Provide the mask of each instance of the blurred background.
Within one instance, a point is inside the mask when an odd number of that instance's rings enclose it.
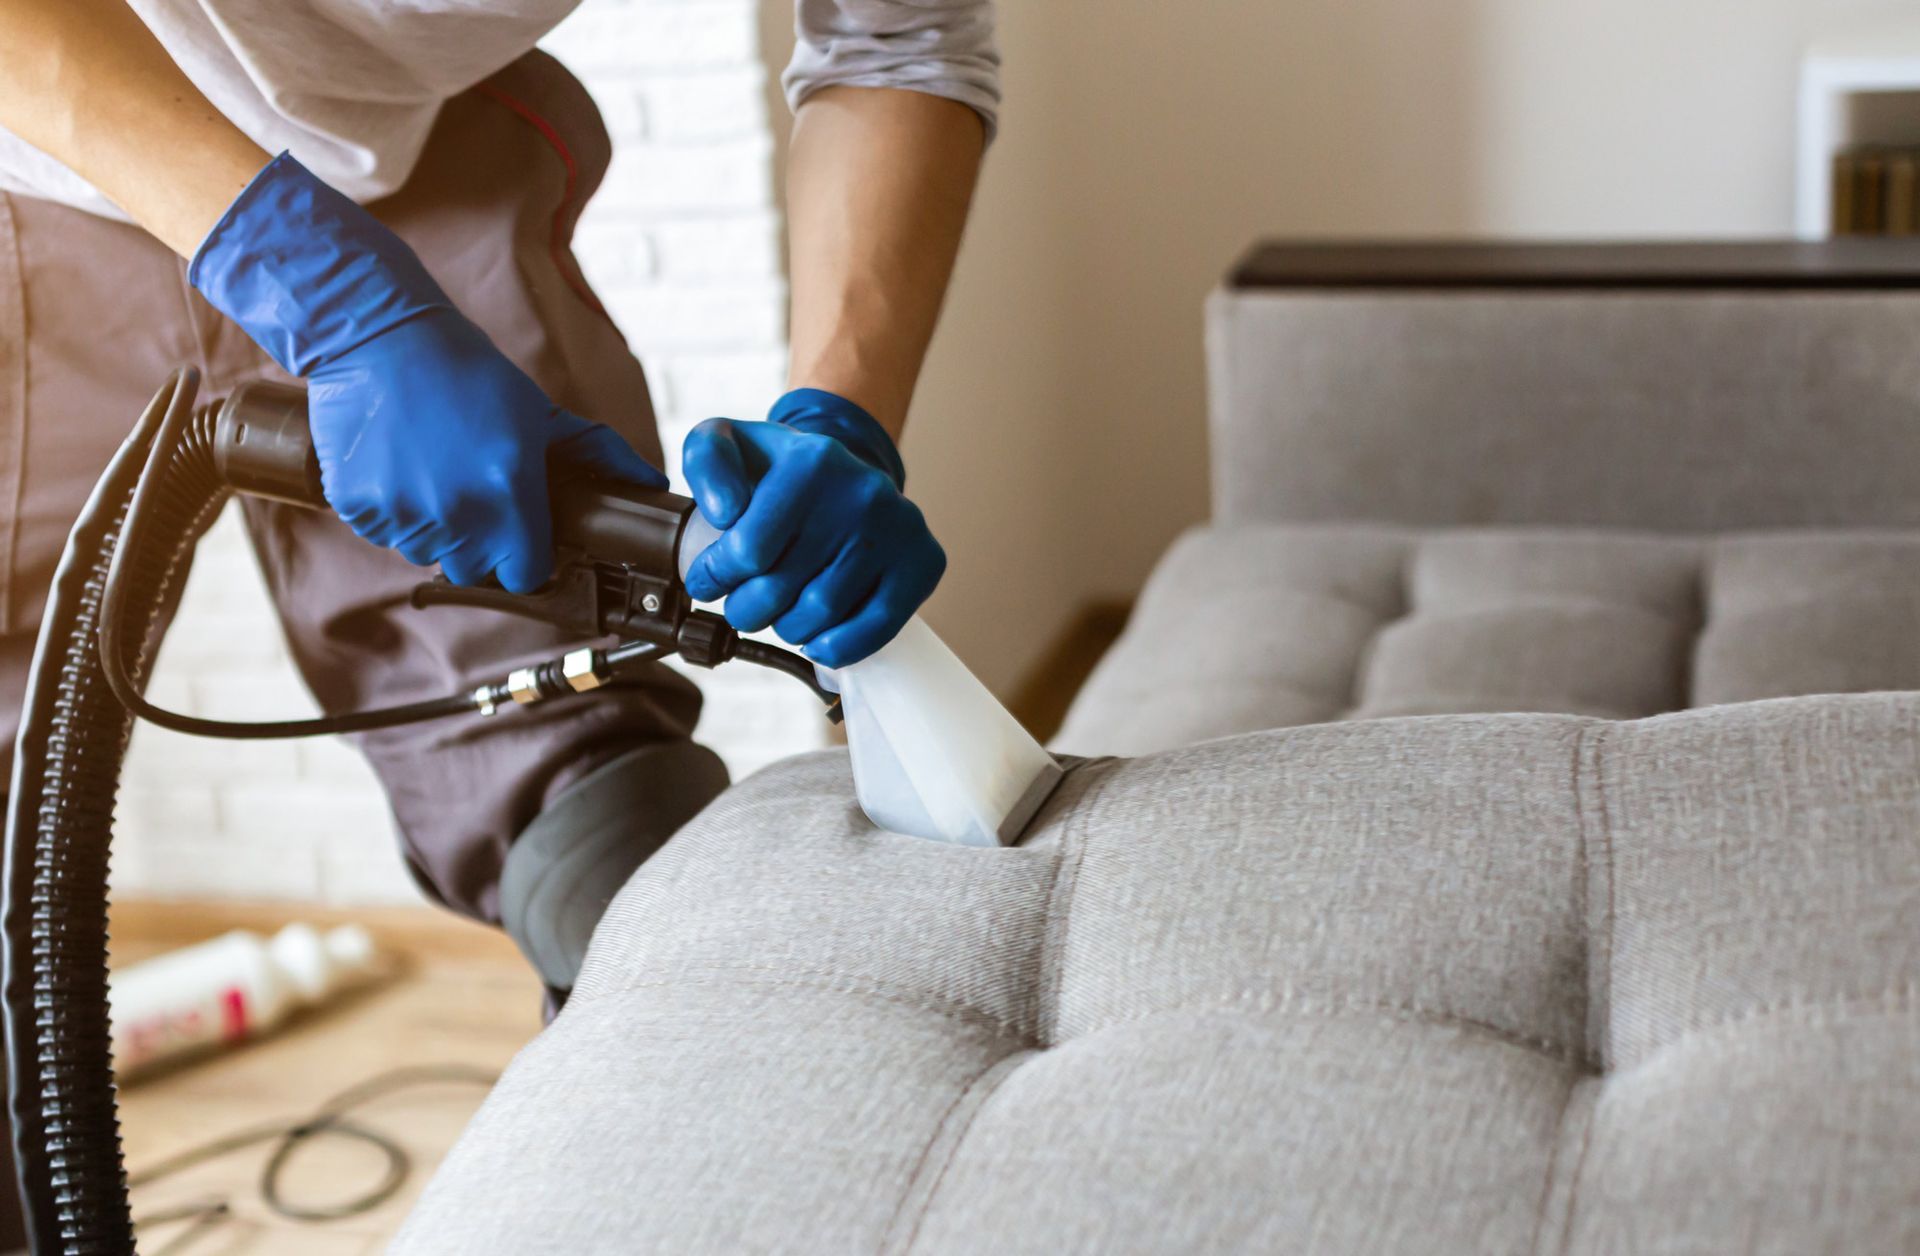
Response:
[[[1221,0],[1013,0],[1000,8],[1007,100],[962,260],[905,442],[910,486],[953,558],[927,618],[1004,699],[1031,685],[1049,650],[1087,616],[1124,606],[1165,544],[1206,513],[1202,301],[1237,253],[1258,236],[1753,237],[1793,232],[1802,62],[1809,47],[1906,13],[1878,0]],[[776,84],[791,48],[792,0],[588,0],[547,42],[600,100],[618,156],[575,241],[585,267],[649,370],[669,451],[704,416],[761,414],[784,380],[784,290],[778,168],[789,121]],[[131,766],[115,872],[119,890],[154,896],[284,897],[347,904],[413,900],[374,781],[347,746],[325,743],[201,743],[142,726]],[[204,546],[154,684],[168,706],[245,718],[305,709],[240,532],[228,523]],[[701,675],[710,698],[701,734],[740,774],[826,739],[812,700],[785,681],[726,669]],[[1889,110],[1883,139],[1920,142],[1920,86]]]

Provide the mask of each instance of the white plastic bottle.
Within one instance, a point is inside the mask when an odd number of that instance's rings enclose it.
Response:
[[[357,925],[343,925],[323,933],[297,922],[282,929],[270,940],[242,929],[135,965],[113,975],[109,987],[115,1074],[124,1079],[144,1070],[251,1037],[277,1024],[297,1008],[313,1004],[374,973],[378,958],[371,936]]]

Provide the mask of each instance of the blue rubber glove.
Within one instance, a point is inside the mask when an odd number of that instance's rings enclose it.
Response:
[[[700,510],[724,534],[691,564],[685,587],[702,602],[726,599],[724,614],[736,630],[753,631],[769,627],[824,667],[844,667],[859,661],[889,642],[938,585],[947,560],[917,507],[903,495],[904,467],[892,441],[880,424],[858,405],[825,390],[799,389],[779,399],[764,423],[710,419],[690,432],[684,447],[684,468]]]
[[[529,592],[549,579],[553,566],[548,471],[598,475],[664,488],[666,479],[612,430],[562,410],[453,305],[404,241],[283,153],[258,173],[209,234],[190,265],[189,280],[289,372],[307,378],[310,422],[327,500],[356,533],[423,566],[436,563],[455,584],[475,584],[491,575],[512,592]]]

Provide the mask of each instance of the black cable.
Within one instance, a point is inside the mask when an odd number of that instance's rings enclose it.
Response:
[[[206,1201],[159,1213],[144,1220],[141,1224],[154,1225],[183,1220],[190,1223],[165,1244],[152,1252],[151,1256],[171,1256],[185,1250],[201,1236],[231,1217],[231,1209],[225,1201]]]
[[[131,672],[142,660],[129,665],[125,626],[133,569],[160,563],[170,573],[229,492],[213,459],[211,422],[206,413],[193,411],[194,387],[174,388],[129,503],[108,564],[98,636],[103,674],[115,697],[137,717],[180,733],[225,739],[264,740],[364,732],[485,710],[507,697],[503,683],[433,699],[342,714],[294,720],[250,722],[209,719],[167,710],[148,701]],[[737,656],[802,680],[831,708],[837,697],[818,684],[812,664],[798,655],[764,643],[740,641]],[[609,652],[605,662],[616,667],[666,652],[661,647],[629,642]],[[173,547],[167,552],[149,553],[154,544]],[[561,686],[542,697],[568,696]],[[159,517],[157,538],[148,537]]]
[[[346,1117],[347,1113],[375,1099],[406,1088],[452,1083],[491,1086],[498,1075],[466,1064],[403,1066],[377,1075],[334,1094],[301,1120],[270,1122],[241,1129],[171,1155],[127,1178],[128,1189],[137,1189],[219,1157],[273,1140],[278,1140],[261,1172],[259,1199],[273,1214],[299,1222],[325,1222],[363,1214],[388,1201],[405,1183],[412,1169],[411,1157],[392,1137]],[[374,1147],[385,1159],[385,1168],[378,1183],[338,1203],[315,1205],[290,1202],[282,1181],[298,1150],[328,1135],[353,1139]],[[166,1251],[177,1250],[190,1237],[233,1213],[229,1200],[207,1200],[136,1217],[136,1226],[148,1227],[178,1221],[191,1221],[190,1228],[167,1245]]]
[[[192,547],[230,492],[213,457],[214,414],[193,408],[199,374],[184,367],[155,395],[80,511],[54,574],[24,699],[10,797],[0,920],[9,1116],[25,1224],[32,1249],[81,1256],[121,1256],[134,1250],[112,1070],[107,983],[107,871],[115,796],[134,716],[199,735],[250,738],[306,736],[368,729],[475,709],[514,698],[508,686],[481,687],[472,694],[351,715],[255,724],[197,719],[155,707],[139,692],[148,649],[158,640],[157,624]],[[743,656],[799,677],[824,696],[803,658],[751,643]],[[334,1113],[256,1136],[295,1140],[352,1126]],[[618,666],[638,661],[652,647],[629,642],[610,651],[609,683],[619,683]],[[271,1201],[285,1207],[277,1181],[290,1153],[277,1157],[264,1184]],[[190,1214],[196,1227],[218,1223],[219,1211]],[[538,672],[564,674],[565,665],[541,664]]]
[[[838,724],[840,696],[819,683],[814,664],[801,655],[763,642],[743,638],[737,643],[736,658],[784,673],[804,683],[827,705],[829,718]]]
[[[228,491],[213,462],[208,418],[192,409],[193,388],[174,389],[128,506],[108,563],[98,635],[102,672],[115,697],[137,717],[180,733],[224,739],[261,740],[355,733],[488,710],[509,700],[506,684],[499,683],[438,698],[394,706],[298,720],[250,722],[209,719],[168,710],[147,701],[132,673],[142,660],[130,664],[126,637],[132,573],[137,567],[158,565],[171,572]],[[764,643],[740,641],[737,657],[799,678],[831,707],[836,697],[817,683],[812,665],[803,657]],[[614,669],[669,652],[654,643],[628,641],[606,653],[604,661]],[[557,679],[540,694],[543,699],[572,695]],[[540,669],[558,677],[557,659]],[[173,547],[166,552],[149,552],[156,545]]]
[[[482,709],[482,694],[499,701],[507,701],[504,683],[419,702],[307,719],[255,722],[229,721],[191,716],[159,707],[146,699],[130,670],[125,642],[132,574],[138,567],[159,564],[170,570],[195,538],[195,527],[165,525],[206,519],[227,493],[211,457],[207,419],[192,410],[193,390],[189,387],[174,389],[130,501],[108,564],[98,636],[102,671],[115,697],[135,716],[177,732],[224,739],[278,739],[362,732],[468,713]],[[659,653],[657,646],[642,651],[631,644],[616,651],[620,663],[636,662]],[[156,517],[162,519],[157,541],[149,538]],[[171,552],[149,553],[154,544],[174,546]]]
[[[131,571],[136,563],[178,562],[178,551],[194,543],[194,535],[163,536],[162,540],[179,548],[172,554],[147,554],[147,526],[156,515],[176,516],[183,504],[196,513],[210,513],[210,505],[227,492],[214,466],[204,433],[195,431],[192,388],[175,388],[127,510],[108,566],[99,634],[100,651],[104,674],[116,698],[131,712],[148,721],[179,732],[232,739],[274,739],[367,731],[474,711],[476,706],[472,693],[341,715],[287,721],[237,722],[204,719],[169,711],[149,703],[129,674],[122,637]]]
[[[662,658],[670,652],[668,647],[654,641],[637,640],[620,643],[606,652],[605,661],[609,668],[615,671],[627,664]]]

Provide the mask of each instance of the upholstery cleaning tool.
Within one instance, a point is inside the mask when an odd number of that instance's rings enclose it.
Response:
[[[322,933],[309,925],[293,922],[269,939],[243,929],[130,966],[111,977],[110,994],[114,1069],[122,1083],[145,1070],[183,1060],[257,1035],[279,1024],[299,1008],[316,1004],[376,974],[377,956],[372,937],[359,925],[342,925]]]
[[[863,662],[822,678],[800,654],[738,636],[721,616],[693,607],[682,582],[682,551],[695,552],[715,535],[685,496],[591,479],[554,486],[555,579],[527,596],[434,580],[414,590],[415,606],[466,605],[541,619],[582,640],[616,637],[614,646],[584,646],[463,693],[387,708],[300,720],[242,724],[188,716],[151,705],[140,693],[160,614],[183,576],[191,547],[233,491],[317,509],[325,507],[301,389],[267,384],[243,385],[222,406],[194,408],[198,373],[179,369],[158,393],[99,481],[75,524],[52,583],[28,682],[10,792],[5,863],[4,1013],[15,1158],[32,1252],[121,1256],[134,1250],[114,1094],[107,984],[107,870],[114,798],[134,716],[186,733],[233,738],[276,738],[352,732],[585,696],[626,680],[643,662],[673,654],[703,668],[738,659],[791,674],[850,720],[857,794],[874,822],[917,836],[983,844],[1013,840],[1057,780],[1060,771],[921,623]]]
[[[995,846],[1014,843],[1062,778],[1062,768],[917,615],[890,642],[865,660],[843,669],[817,669],[820,686],[840,695],[857,797],[864,814],[878,827],[905,835],[964,845]],[[681,541],[678,569],[683,577],[695,557],[721,534],[697,511],[691,515]]]
[[[865,814],[881,828],[918,837],[978,846],[996,846],[1016,841],[1063,776],[1061,768],[917,615],[890,643],[862,662],[823,677],[823,684],[841,693],[857,797]]]

